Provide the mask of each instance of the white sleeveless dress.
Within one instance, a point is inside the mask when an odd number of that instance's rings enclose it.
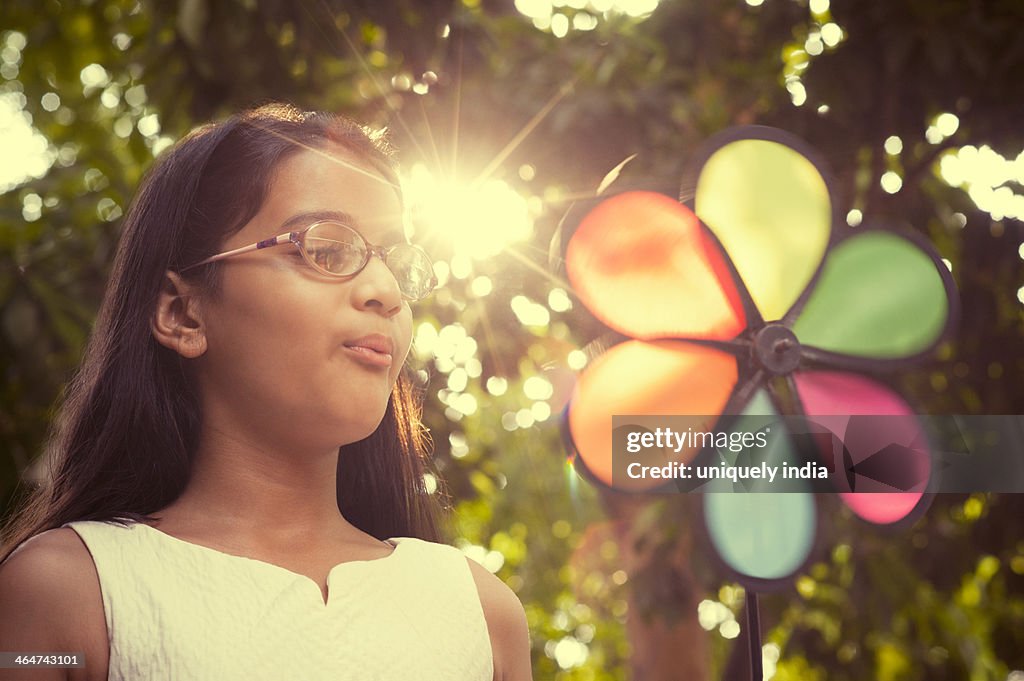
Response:
[[[79,534],[92,556],[99,577],[110,648],[108,681],[228,681],[232,680],[305,681],[493,681],[493,661],[488,631],[475,583],[465,556],[455,548],[412,538],[391,538],[395,549],[387,558],[341,563],[329,572],[327,603],[314,580],[269,563],[229,554],[181,540],[144,524],[120,525],[92,520],[65,524]]]

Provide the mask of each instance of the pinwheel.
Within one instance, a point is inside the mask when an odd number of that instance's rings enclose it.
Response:
[[[887,525],[910,519],[922,506],[930,469],[929,455],[913,411],[905,400],[870,374],[901,368],[930,355],[955,323],[957,298],[950,273],[924,240],[910,234],[861,227],[838,236],[839,213],[825,167],[804,143],[776,129],[748,126],[713,137],[683,180],[690,206],[655,191],[626,191],[603,199],[573,217],[576,227],[565,248],[565,268],[576,295],[592,315],[614,332],[618,341],[582,371],[564,416],[564,436],[575,466],[594,482],[630,492],[653,491],[665,481],[613,479],[613,416],[702,415],[715,418],[716,427],[748,432],[769,420],[801,414],[832,433],[842,445],[830,479],[845,504],[864,521]],[[702,495],[703,521],[713,548],[737,580],[753,591],[784,585],[806,562],[815,540],[817,516],[815,496],[796,481],[788,494],[757,492],[757,484],[740,493]],[[760,455],[774,461],[807,459],[804,433],[780,432]],[[690,446],[674,454],[680,463],[737,459],[737,453]],[[756,626],[756,599],[748,616]]]

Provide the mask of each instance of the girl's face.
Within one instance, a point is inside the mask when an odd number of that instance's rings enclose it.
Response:
[[[388,266],[376,255],[354,278],[343,280],[327,277],[310,267],[292,243],[227,258],[222,264],[222,286],[219,294],[201,303],[208,349],[199,360],[199,377],[205,417],[212,426],[231,424],[244,428],[243,436],[266,437],[292,446],[332,448],[368,437],[380,423],[411,343],[411,313]],[[222,251],[244,246],[327,219],[335,219],[354,227],[370,245],[389,246],[404,240],[402,211],[397,191],[376,172],[338,146],[329,145],[323,149],[299,151],[279,165],[264,204],[252,220],[222,244]]]

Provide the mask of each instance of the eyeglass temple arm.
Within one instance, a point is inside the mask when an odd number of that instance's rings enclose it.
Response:
[[[289,242],[294,242],[299,234],[295,232],[288,232],[259,242],[220,253],[212,256],[180,270],[180,272],[184,272],[188,270],[196,267],[225,259],[237,255],[274,246]]]

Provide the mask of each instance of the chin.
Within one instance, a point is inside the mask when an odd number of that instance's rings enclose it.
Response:
[[[329,430],[322,433],[334,441],[344,445],[360,441],[370,436],[378,428],[385,417],[390,400],[390,393],[384,395],[377,391],[362,390],[358,387],[350,387],[344,393],[338,392],[328,396],[320,404],[320,422],[328,426]]]
[[[343,439],[347,442],[357,442],[365,439],[369,437],[378,429],[384,418],[385,411],[382,409],[376,416],[376,418],[372,418],[360,419],[358,423],[352,423],[347,431],[346,437]]]

